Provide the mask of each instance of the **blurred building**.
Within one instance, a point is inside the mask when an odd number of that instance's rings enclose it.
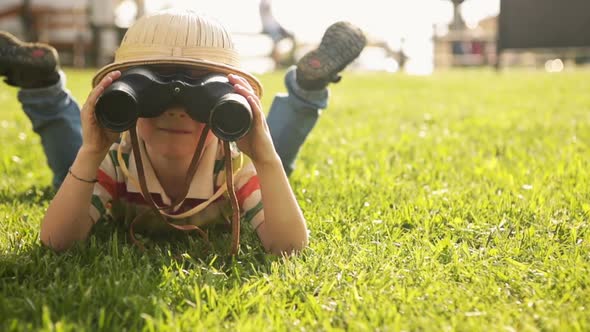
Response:
[[[495,63],[496,47],[496,31],[493,25],[497,20],[495,16],[485,20],[491,23],[484,25],[479,25],[474,28],[457,31],[450,30],[445,36],[435,37],[435,63],[436,67],[464,66],[483,66]]]
[[[517,1],[503,0],[499,15],[487,17],[474,26],[467,26],[461,17],[460,7],[463,2],[470,3],[465,0],[452,0],[454,4],[454,17],[448,28],[448,32],[435,36],[435,65],[439,68],[459,66],[480,66],[517,67],[553,68],[555,63],[559,63],[560,68],[590,63],[590,40],[587,33],[590,26],[590,3],[586,0],[523,0]]]
[[[491,16],[482,20],[474,27],[469,27],[464,24],[461,19],[455,18],[447,33],[441,36],[434,36],[435,67],[440,68],[459,66],[485,66],[495,64],[496,60],[496,50],[497,32],[498,16]],[[455,17],[457,17],[457,10],[455,10]]]
[[[23,40],[49,43],[59,51],[61,60],[65,64],[78,66],[95,65],[102,65],[111,61],[117,46],[126,28],[126,21],[132,22],[135,16],[142,14],[143,0],[1,0],[0,5],[0,30],[11,32]],[[125,20],[123,16],[133,14],[132,19]]]

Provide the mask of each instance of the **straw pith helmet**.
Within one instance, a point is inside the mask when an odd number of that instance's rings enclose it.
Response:
[[[97,85],[106,74],[115,70],[124,70],[132,66],[158,64],[178,65],[225,74],[233,73],[242,76],[247,79],[258,96],[262,96],[262,87],[259,81],[251,74],[239,68],[239,56],[234,46],[231,36],[225,27],[215,19],[189,10],[176,10],[172,9],[159,12],[139,19],[127,31],[120,46],[116,52],[114,62],[100,69],[93,79],[93,86]]]

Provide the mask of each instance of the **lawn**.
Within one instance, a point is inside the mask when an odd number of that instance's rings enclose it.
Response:
[[[589,70],[551,74],[538,71],[509,71],[465,70],[438,73],[429,77],[414,77],[397,74],[347,74],[341,84],[333,86],[331,103],[303,149],[291,182],[309,224],[311,245],[297,257],[281,258],[265,255],[251,229],[243,227],[242,253],[234,260],[226,254],[228,234],[215,228],[210,236],[217,239],[212,250],[205,251],[197,236],[154,241],[143,254],[126,239],[126,230],[99,224],[90,240],[61,255],[41,247],[38,237],[40,221],[51,198],[50,175],[39,141],[16,99],[16,89],[0,86],[0,306],[0,331],[121,331],[125,330],[170,331],[233,330],[245,331],[327,331],[336,330],[369,331],[427,330],[438,331],[590,331],[590,89]],[[68,85],[79,102],[85,101],[92,72],[68,70]],[[283,90],[281,72],[260,77],[266,89],[263,104],[270,105],[273,95]]]

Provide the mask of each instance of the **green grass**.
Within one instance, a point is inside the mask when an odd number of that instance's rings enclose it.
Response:
[[[590,147],[590,72],[582,70],[557,74],[529,71],[507,71],[500,74],[482,70],[441,72],[430,77],[378,74],[350,74],[332,89],[331,103],[303,150],[291,182],[308,221],[311,234],[311,246],[298,256],[284,259],[265,255],[252,232],[245,227],[241,255],[233,261],[226,253],[227,233],[213,232],[218,240],[214,249],[204,253],[198,238],[156,242],[144,255],[125,239],[125,230],[98,227],[89,241],[60,256],[42,247],[38,241],[39,224],[51,196],[50,176],[39,141],[15,98],[16,90],[2,87],[0,91],[0,309],[0,331],[54,330],[59,331],[97,330],[102,331],[137,330],[153,331],[248,330],[349,330],[568,331],[590,331]],[[79,101],[85,100],[92,72],[69,71],[69,87]],[[266,89],[263,103],[269,107],[273,94],[283,90],[281,73],[261,77]]]

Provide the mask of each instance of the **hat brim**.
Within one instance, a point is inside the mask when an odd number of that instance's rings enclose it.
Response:
[[[163,64],[185,66],[197,69],[202,69],[217,73],[226,74],[234,74],[242,76],[249,82],[257,96],[260,98],[264,92],[261,84],[256,77],[249,73],[232,66],[204,60],[190,59],[174,57],[161,57],[157,59],[144,59],[132,60],[120,62],[116,62],[103,67],[97,72],[92,81],[92,86],[94,87],[110,72],[117,70],[124,70],[134,66],[149,65],[159,65]]]

